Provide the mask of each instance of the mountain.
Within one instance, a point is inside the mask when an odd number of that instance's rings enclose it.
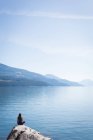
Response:
[[[93,80],[89,79],[84,79],[86,80],[83,80],[79,83],[82,84],[84,86],[93,86]]]
[[[57,80],[59,82],[69,86],[80,86],[80,84],[76,82],[71,81],[64,79],[62,79],[56,76],[49,74],[47,74],[46,77],[48,77],[48,78]]]
[[[81,85],[75,82],[70,81],[63,79],[57,78],[56,76],[50,75],[52,76],[46,75],[46,76],[36,73],[28,71],[23,69],[15,68],[2,64],[0,64],[0,86],[10,86],[8,85],[17,86],[27,86],[25,85],[30,86],[30,85],[33,86],[77,86]]]

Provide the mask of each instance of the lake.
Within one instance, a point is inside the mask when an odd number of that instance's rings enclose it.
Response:
[[[16,125],[17,115],[21,112],[26,122],[26,125],[40,132],[46,136],[53,138],[53,140],[93,140],[93,88],[91,87],[29,87],[23,87],[17,86],[19,87],[0,87],[0,140],[5,140],[7,136],[13,127],[14,126]]]

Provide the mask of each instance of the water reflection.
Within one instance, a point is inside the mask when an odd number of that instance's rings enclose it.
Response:
[[[92,140],[93,136],[92,131],[93,133],[93,114],[92,110],[93,104],[93,88],[77,87],[0,87],[0,136],[2,137],[7,136],[9,132],[14,125],[16,125],[16,118],[19,112],[20,112],[24,115],[26,122],[27,125],[37,130],[38,130],[44,134],[54,138],[54,140],[78,140]]]

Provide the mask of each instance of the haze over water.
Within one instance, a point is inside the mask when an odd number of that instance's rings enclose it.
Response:
[[[16,119],[19,112],[21,112],[23,115],[26,122],[26,125],[39,131],[43,134],[52,138],[55,140],[93,140],[93,88],[91,87],[39,87],[21,87],[17,86],[19,87],[0,87],[0,140],[4,140],[7,136],[12,128],[12,127],[16,125]]]

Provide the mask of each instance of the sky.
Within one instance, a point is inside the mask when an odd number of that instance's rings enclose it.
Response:
[[[39,73],[44,75],[49,74],[55,75],[62,78],[74,81],[80,81],[84,79],[93,79],[93,21],[93,0],[87,0],[89,1],[81,0],[0,0],[0,63],[19,68],[27,69],[27,70]]]

